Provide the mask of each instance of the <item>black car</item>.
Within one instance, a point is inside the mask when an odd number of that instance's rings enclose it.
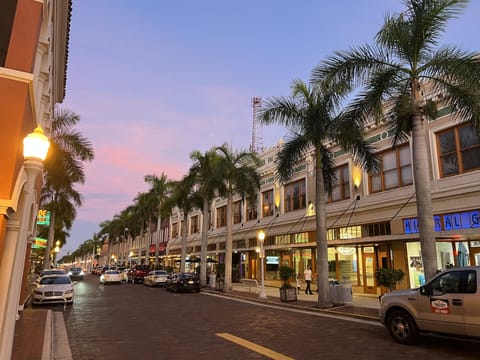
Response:
[[[82,268],[80,267],[73,267],[69,269],[68,274],[69,275],[71,280],[73,281],[78,280],[83,280],[84,278],[84,272]]]
[[[172,291],[176,292],[189,291],[200,292],[201,287],[199,278],[196,274],[192,273],[175,273],[170,275],[166,281],[165,285],[166,291]]]

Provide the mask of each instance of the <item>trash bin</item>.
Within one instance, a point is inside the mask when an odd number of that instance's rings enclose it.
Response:
[[[210,273],[209,276],[209,286],[215,288],[216,278],[216,274],[214,273]]]
[[[340,294],[341,296],[340,292],[341,286],[339,285],[331,285],[333,284],[329,285],[330,298],[333,304],[337,304],[341,303]]]
[[[352,303],[353,301],[352,285],[348,283],[343,284],[339,285],[339,293],[340,301],[343,303]]]

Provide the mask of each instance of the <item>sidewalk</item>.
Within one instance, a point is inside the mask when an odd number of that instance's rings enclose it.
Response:
[[[20,319],[16,322],[12,360],[71,360],[72,356],[69,344],[63,317],[63,313],[44,309],[34,309],[26,308],[21,314]],[[232,297],[269,304],[311,311],[325,312],[341,316],[346,316],[378,321],[378,314],[379,302],[377,296],[359,295],[353,295],[352,303],[338,304],[328,309],[317,308],[318,294],[308,295],[301,291],[297,296],[297,301],[281,302],[279,294],[279,286],[265,285],[267,300],[259,299],[260,288],[249,288],[240,283],[234,283],[232,292],[224,293],[212,287],[204,287],[201,292],[207,292],[221,296]]]
[[[325,312],[343,316],[356,317],[371,320],[379,321],[378,314],[378,310],[380,306],[378,296],[374,295],[352,295],[352,302],[335,304],[332,308],[324,309],[318,308],[318,293],[314,292],[314,295],[308,295],[302,290],[297,296],[297,301],[282,302],[280,298],[278,286],[265,285],[265,291],[267,296],[266,300],[259,299],[260,288],[250,288],[245,286],[240,283],[233,283],[231,293],[225,293],[216,290],[212,287],[203,288],[202,291],[214,293],[223,296],[240,298],[248,300],[273,304],[283,306],[303,309],[304,310]]]

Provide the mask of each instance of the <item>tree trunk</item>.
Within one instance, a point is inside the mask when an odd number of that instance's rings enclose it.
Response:
[[[232,191],[229,191],[228,194],[227,206],[226,219],[226,233],[225,256],[225,268],[224,283],[223,292],[232,292],[232,249],[233,245],[232,222]]]
[[[328,271],[328,244],[327,239],[326,216],[325,191],[322,167],[322,158],[317,146],[316,150],[315,163],[315,208],[316,230],[317,268],[318,278],[317,277],[318,289],[318,306],[321,308],[333,307],[329,292]]]
[[[425,279],[429,280],[436,274],[437,268],[436,246],[431,191],[430,162],[428,156],[424,123],[424,117],[421,109],[414,115],[413,122],[412,140],[413,146],[413,160],[414,180],[416,196],[417,214],[419,234]]]
[[[155,267],[154,267],[155,269],[158,264],[159,260],[159,243],[161,236],[162,232],[161,227],[161,217],[160,213],[161,203],[160,201],[157,225],[157,235],[155,241],[155,256],[154,263]]]
[[[209,218],[208,217],[209,203],[208,199],[203,199],[202,220],[202,229],[201,248],[201,252],[200,256],[201,260],[200,265],[200,276],[201,286],[206,286],[207,282],[207,277],[206,273],[207,261],[206,257],[207,257],[208,233]]]
[[[181,251],[181,255],[180,272],[185,272],[186,256],[187,233],[188,227],[187,218],[188,220],[188,214],[184,212],[184,217],[182,225],[182,236]]]

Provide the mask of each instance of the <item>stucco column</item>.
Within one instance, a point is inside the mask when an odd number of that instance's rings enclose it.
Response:
[[[34,221],[36,213],[35,199],[34,192],[35,180],[42,170],[44,164],[37,160],[29,159],[24,162],[24,169],[27,181],[24,183],[23,197],[21,212],[10,228],[10,224],[7,225],[7,232],[5,248],[0,268],[0,307],[3,311],[0,315],[0,359],[10,359],[13,346],[15,323],[18,317],[18,307],[22,284],[23,273],[27,244],[27,238],[32,235]]]

